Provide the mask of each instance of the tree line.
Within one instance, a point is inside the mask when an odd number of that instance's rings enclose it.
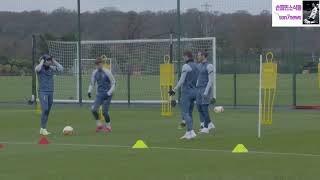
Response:
[[[308,61],[314,57],[319,57],[320,51],[320,43],[317,39],[320,35],[320,30],[313,28],[272,28],[272,17],[269,11],[263,11],[259,14],[251,14],[246,11],[238,11],[233,13],[213,12],[204,12],[197,9],[190,9],[182,13],[181,18],[182,37],[198,37],[213,36],[217,38],[217,55],[220,65],[232,68],[231,64],[235,57],[240,64],[249,63],[251,55],[260,53],[264,51],[273,50],[288,66],[283,68],[290,70],[289,65],[292,60],[292,52],[294,48],[299,59],[302,62]],[[37,35],[38,52],[42,53],[47,51],[46,40],[77,40],[77,12],[66,9],[60,8],[48,13],[39,11],[11,12],[0,12],[0,74],[23,74],[30,73],[32,69],[31,54],[31,37],[33,34]],[[81,14],[81,34],[83,40],[116,40],[150,38],[169,38],[168,33],[177,29],[176,14],[175,10],[154,12],[149,11],[139,12],[122,12],[113,8],[105,8],[94,12],[85,12]]]

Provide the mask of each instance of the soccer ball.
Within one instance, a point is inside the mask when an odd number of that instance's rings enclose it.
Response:
[[[214,108],[214,112],[217,113],[223,113],[224,111],[224,110],[223,106],[217,106]]]
[[[74,134],[74,130],[71,126],[68,126],[64,127],[63,131],[63,135],[70,136]]]

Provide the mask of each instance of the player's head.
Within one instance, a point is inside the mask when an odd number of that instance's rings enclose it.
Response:
[[[192,60],[193,59],[193,55],[191,51],[188,50],[183,53],[183,57],[185,61]]]
[[[316,5],[315,3],[312,3],[312,4],[313,9]]]
[[[49,54],[45,54],[40,58],[42,59],[39,59],[44,61],[43,66],[46,68],[44,69],[48,69],[52,64],[52,56],[48,55]]]
[[[202,62],[202,53],[199,51],[197,54],[197,58],[198,62]]]
[[[199,51],[197,55],[197,58],[199,62],[202,62],[208,58],[208,54],[207,51]]]
[[[101,57],[97,57],[95,61],[96,68],[99,70],[103,69],[103,62]]]

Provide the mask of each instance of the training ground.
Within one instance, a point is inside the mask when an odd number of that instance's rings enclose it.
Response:
[[[0,179],[7,180],[77,180],[100,179],[116,180],[120,179],[141,180],[147,179],[164,180],[216,180],[284,180],[316,180],[320,175],[319,169],[320,155],[319,111],[301,111],[283,110],[275,112],[273,125],[262,129],[262,139],[257,139],[257,110],[226,109],[224,114],[211,114],[215,121],[217,128],[215,133],[207,135],[200,135],[192,141],[183,141],[178,138],[183,135],[184,131],[177,128],[180,113],[176,111],[174,117],[167,119],[160,117],[159,108],[138,108],[116,107],[110,109],[112,120],[113,132],[109,134],[95,133],[95,123],[91,116],[88,106],[79,107],[55,105],[49,120],[49,129],[54,133],[48,137],[51,144],[47,145],[38,145],[39,134],[39,116],[32,107],[0,106],[0,140],[4,147],[0,149]],[[244,144],[250,153],[236,154],[231,152],[235,145],[240,143]],[[62,136],[62,128],[66,125],[72,125],[75,130],[75,136]],[[132,149],[131,147],[138,139],[142,139],[149,147],[149,149]],[[198,114],[194,113],[196,130],[199,124]]]
[[[320,176],[319,166],[320,160],[320,124],[318,111],[295,110],[291,109],[292,98],[292,80],[290,74],[280,74],[278,84],[276,103],[280,108],[275,109],[272,126],[262,126],[262,139],[257,139],[258,110],[255,106],[258,102],[258,75],[238,75],[237,93],[239,105],[254,105],[248,109],[228,107],[224,113],[218,114],[211,113],[217,128],[214,133],[207,135],[200,135],[192,141],[183,141],[179,139],[185,132],[177,128],[180,118],[179,108],[174,108],[174,116],[168,119],[160,117],[160,107],[116,105],[111,107],[110,111],[113,131],[109,134],[95,133],[95,123],[91,116],[89,105],[63,105],[55,104],[49,119],[49,130],[54,133],[48,137],[50,145],[38,145],[40,121],[40,115],[36,113],[34,106],[25,105],[31,94],[31,77],[1,77],[0,99],[3,103],[0,107],[0,160],[0,180],[90,180],[94,179],[113,180],[256,180],[318,180]],[[302,105],[319,105],[319,92],[316,74],[297,76],[297,102]],[[217,95],[219,104],[225,105],[233,103],[233,75],[218,75]],[[132,88],[132,98],[143,99],[147,93],[141,91],[140,83],[135,83]],[[62,128],[67,125],[71,125],[75,130],[75,136],[62,136]],[[250,152],[237,154],[232,153],[233,148],[238,144],[244,144]],[[149,147],[149,149],[131,149],[135,142],[141,138]],[[151,89],[158,89],[158,78],[148,78],[153,80],[146,83]],[[194,113],[194,118],[196,132],[199,127],[198,113]],[[119,81],[118,86],[125,86],[125,82]],[[57,89],[57,96],[65,96]],[[114,98],[121,99],[121,95]]]

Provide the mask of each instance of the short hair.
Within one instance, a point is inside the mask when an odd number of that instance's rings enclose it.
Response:
[[[186,50],[183,54],[183,56],[185,56],[191,59],[192,57],[193,59],[193,55],[191,51],[190,50]]]
[[[101,57],[97,57],[95,61],[96,66],[97,65],[102,63],[103,62]]]
[[[205,51],[200,51],[201,55],[205,57],[206,59],[208,57],[208,53],[207,50],[203,50]]]

